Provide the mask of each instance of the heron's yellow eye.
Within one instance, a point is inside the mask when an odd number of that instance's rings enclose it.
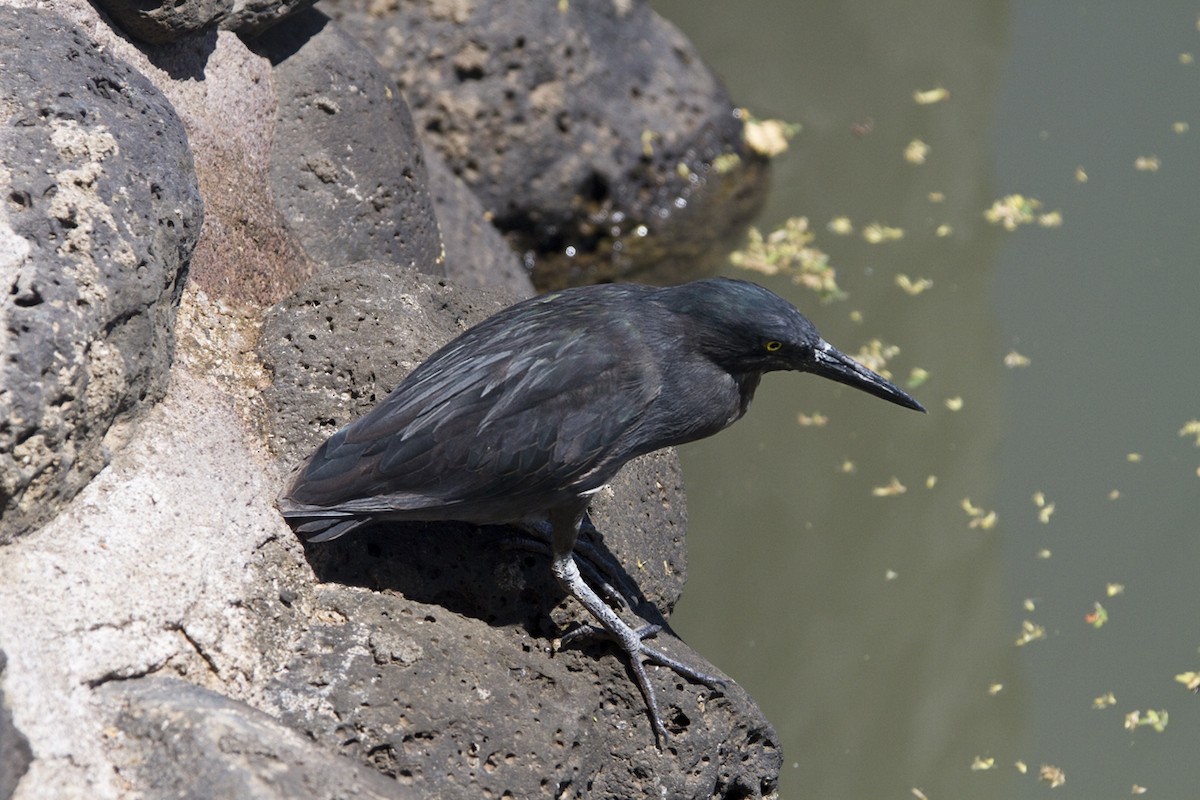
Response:
[[[772,340],[768,340],[764,345],[765,349],[769,352],[776,352],[782,348],[782,343],[778,341]]]

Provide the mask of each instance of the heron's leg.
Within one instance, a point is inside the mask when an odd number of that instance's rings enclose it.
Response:
[[[721,686],[725,683],[720,679],[701,672],[644,643],[643,638],[658,632],[659,626],[648,626],[635,630],[622,620],[612,608],[603,602],[600,598],[582,578],[572,553],[572,548],[577,538],[583,510],[559,509],[550,513],[553,534],[552,545],[552,569],[561,586],[581,603],[598,622],[607,634],[618,643],[628,656],[630,668],[645,700],[657,742],[660,748],[665,744],[667,734],[654,691],[645,669],[644,660],[669,667],[684,677],[712,686]]]
[[[632,598],[637,596],[638,589],[622,571],[612,557],[602,552],[589,542],[577,540],[572,550],[580,556],[577,562],[586,579],[599,589],[601,595],[618,609],[633,608]],[[552,539],[552,527],[548,520],[531,519],[522,522],[520,527],[533,538],[512,537],[504,540],[503,546],[553,556]]]

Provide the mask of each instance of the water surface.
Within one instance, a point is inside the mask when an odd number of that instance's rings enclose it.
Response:
[[[1110,797],[1196,797],[1200,786],[1200,702],[1174,676],[1200,667],[1200,446],[1179,431],[1200,415],[1200,68],[1200,34],[1195,3],[915,2],[911,3],[657,0],[655,7],[687,32],[742,105],[804,126],[775,170],[775,185],[760,226],[769,229],[791,216],[808,217],[849,298],[824,305],[784,277],[759,279],[797,302],[833,344],[852,354],[875,337],[901,349],[887,366],[902,386],[916,367],[931,377],[912,391],[931,411],[924,417],[811,376],[768,375],[747,418],[721,435],[682,449],[691,515],[689,585],[673,621],[682,636],[751,691],[781,735],[785,758],[780,795],[786,798],[939,798]],[[1061,228],[1030,223],[1009,231],[984,220],[984,210],[1014,192],[1061,213]],[[869,245],[860,233],[872,221],[904,230],[900,240]],[[1126,728],[1127,714],[1167,710],[1166,729]],[[932,288],[913,297],[896,285],[897,274],[932,280]],[[903,152],[915,138],[929,146],[924,164],[906,162]],[[948,88],[948,100],[920,106],[913,91]],[[1061,770],[1066,782],[1054,790],[1038,776],[1043,765]],[[848,216],[855,233],[836,236],[825,225]],[[995,511],[995,527],[972,526],[965,499],[980,519]],[[1026,620],[1045,637],[1016,645]],[[826,415],[825,426],[801,426],[797,415]],[[1089,622],[1098,602],[1109,616],[1099,629]],[[905,493],[874,496],[895,477]],[[1005,366],[1014,350],[1028,365]],[[1111,691],[1114,704],[1092,707]]]

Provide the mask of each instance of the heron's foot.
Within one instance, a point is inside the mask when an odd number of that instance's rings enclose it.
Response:
[[[557,640],[556,650],[575,643],[595,638],[601,638],[619,643],[621,639],[620,635],[612,632],[599,625],[581,624],[566,633]],[[662,629],[661,625],[646,623],[632,631],[642,640],[656,636]]]
[[[643,624],[637,629],[630,626],[608,605],[603,601],[581,576],[577,561],[570,550],[555,553],[552,559],[552,570],[564,589],[578,600],[599,624],[599,628],[588,626],[581,632],[568,634],[568,641],[573,641],[589,633],[605,636],[615,641],[628,657],[627,664],[645,701],[657,744],[661,750],[667,741],[667,732],[645,664],[649,662],[670,668],[682,677],[719,690],[724,688],[725,680],[704,672],[668,655],[658,648],[651,646],[644,641],[661,631],[661,626]]]
[[[664,746],[668,735],[657,700],[646,671],[645,661],[667,667],[688,680],[702,684],[721,693],[726,687],[726,681],[722,678],[706,673],[647,644],[644,640],[653,637],[662,630],[662,625],[646,624],[636,629],[623,625],[613,631],[603,626],[585,625],[573,629],[558,640],[558,648],[585,639],[597,637],[615,641],[627,655],[629,666],[647,704],[647,709],[659,748]]]

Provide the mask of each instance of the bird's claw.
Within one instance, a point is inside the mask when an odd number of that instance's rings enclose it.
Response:
[[[558,645],[557,649],[572,643],[592,638],[601,638],[622,643],[621,636],[606,629],[601,626],[588,624],[582,624],[566,633],[557,640]],[[639,641],[653,637],[663,629],[661,625],[647,623],[634,630]]]
[[[630,636],[618,631],[611,631],[601,626],[585,624],[574,628],[555,641],[555,650],[584,639],[596,637],[614,641],[629,655],[629,665],[646,700],[648,712],[658,746],[661,750],[665,745],[668,735],[657,701],[651,688],[645,666],[646,661],[669,668],[684,678],[704,685],[717,692],[723,692],[728,684],[724,679],[701,671],[646,644],[644,640],[654,637],[663,629],[659,624],[645,624],[635,629],[629,629]]]

